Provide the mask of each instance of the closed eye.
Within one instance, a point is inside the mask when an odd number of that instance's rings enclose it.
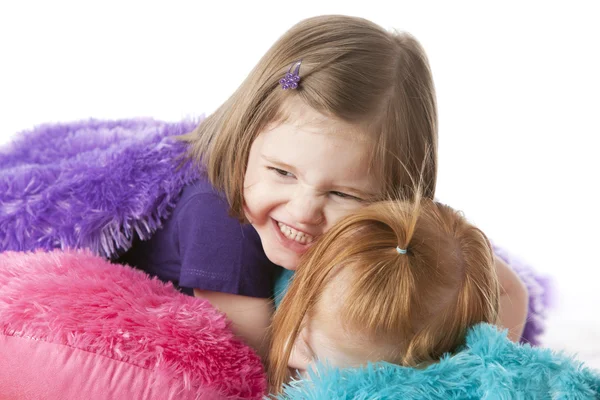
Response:
[[[364,200],[360,198],[352,195],[337,191],[331,191],[330,194],[331,194],[342,199],[352,200],[361,202]]]
[[[312,355],[305,352],[300,352],[303,360],[304,361],[308,364],[312,362],[313,362],[314,357]]]
[[[295,177],[293,174],[285,170],[279,168],[273,167],[267,167],[270,171],[274,171],[277,175],[284,177]]]

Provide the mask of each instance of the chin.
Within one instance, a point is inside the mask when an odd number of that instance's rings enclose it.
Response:
[[[298,265],[297,266],[297,262],[296,264],[283,265],[277,264],[279,265],[285,269],[289,270],[294,271],[296,270]]]
[[[299,261],[295,260],[292,261],[286,258],[287,259],[282,259],[281,261],[277,262],[274,263],[278,265],[280,265],[279,266],[288,270],[294,271],[297,269],[298,265],[298,262]]]
[[[290,257],[290,255],[286,254],[282,254],[279,252],[273,252],[265,251],[266,254],[270,261],[279,266],[288,270],[295,271],[298,266],[299,260],[297,256]]]

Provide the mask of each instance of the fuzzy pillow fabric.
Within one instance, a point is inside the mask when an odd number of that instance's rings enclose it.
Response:
[[[465,348],[453,356],[447,357],[425,369],[406,368],[386,363],[371,364],[366,368],[341,370],[323,367],[311,373],[311,380],[293,382],[278,399],[295,400],[389,399],[420,400],[484,399],[488,400],[531,399],[567,399],[588,400],[600,398],[600,374],[585,367],[574,359],[547,349],[535,348],[528,345],[517,345],[508,340],[505,332],[500,332],[491,325],[481,324],[471,329],[468,335]]]
[[[0,149],[0,251],[26,251],[38,249],[71,248],[86,248],[99,255],[113,259],[131,247],[134,234],[143,239],[148,238],[161,227],[178,198],[183,186],[197,178],[199,171],[188,162],[180,164],[186,147],[173,137],[192,131],[199,121],[167,123],[150,119],[130,119],[115,121],[90,120],[78,122],[44,125],[17,135],[12,143]],[[526,264],[515,259],[502,249],[496,248],[496,253],[515,269],[528,288],[529,294],[529,313],[522,341],[536,344],[544,328],[545,315],[550,297],[548,281]],[[279,281],[284,288],[287,280],[285,276]]]
[[[224,316],[215,310],[207,301],[181,294],[172,285],[163,283],[129,267],[112,264],[88,251],[55,251],[47,253],[41,251],[33,253],[7,252],[0,254],[0,399],[65,400],[88,398],[96,400],[123,399],[261,399],[266,389],[266,380],[260,359],[252,350],[233,335]]]
[[[13,142],[0,149],[0,251],[65,248],[86,248],[106,258],[113,258],[130,248],[134,234],[145,240],[160,227],[174,205],[183,186],[197,178],[199,172],[188,162],[181,164],[185,146],[172,138],[194,129],[199,121],[184,121],[176,123],[167,123],[150,119],[132,119],[116,121],[104,121],[92,120],[70,123],[42,125],[32,130],[19,133]]]

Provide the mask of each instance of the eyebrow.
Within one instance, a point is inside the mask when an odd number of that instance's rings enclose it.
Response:
[[[261,154],[261,158],[262,158],[268,162],[276,165],[280,167],[284,168],[290,172],[294,172],[295,170],[296,169],[292,166],[281,161],[264,154]]]

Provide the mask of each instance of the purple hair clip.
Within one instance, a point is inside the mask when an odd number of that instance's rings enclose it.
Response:
[[[289,71],[285,75],[279,82],[284,90],[289,89],[297,89],[300,80],[299,71],[302,60],[296,62],[290,67]],[[296,67],[293,72],[291,70]]]

